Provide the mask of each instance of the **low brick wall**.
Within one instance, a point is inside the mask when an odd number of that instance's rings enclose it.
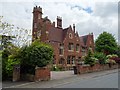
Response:
[[[27,74],[22,74],[21,76],[21,80],[22,80],[25,81],[23,80],[32,81],[43,81],[50,80],[51,76],[50,71],[50,69],[46,67],[37,67],[35,70],[35,75]]]
[[[110,67],[108,64],[104,65],[97,64],[91,67],[92,66],[86,66],[78,65],[77,68],[77,74],[80,74],[92,72],[100,71],[113,69],[117,69],[118,67],[118,65],[117,64],[113,65]]]
[[[51,75],[50,74],[50,69],[48,68],[37,68],[35,72],[35,81],[50,80]]]

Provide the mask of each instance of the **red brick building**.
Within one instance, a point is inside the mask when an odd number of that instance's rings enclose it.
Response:
[[[74,23],[72,27],[70,24],[70,26],[64,29],[62,26],[62,18],[57,16],[57,26],[55,26],[55,22],[51,22],[47,17],[42,18],[42,9],[39,5],[39,7],[35,6],[33,10],[33,22],[32,39],[33,41],[38,38],[40,38],[41,41],[44,42],[48,43],[52,45],[54,49],[54,57],[53,64],[60,66],[66,69],[68,69],[72,67],[80,61],[81,57],[85,55],[86,55],[88,48],[91,47],[94,51],[94,42],[93,35],[92,33],[85,36],[79,36],[77,31],[75,29],[75,25]]]

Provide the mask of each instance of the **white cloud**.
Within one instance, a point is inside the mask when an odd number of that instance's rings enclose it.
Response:
[[[96,0],[75,0],[77,1],[71,0],[67,1],[63,0],[58,1],[50,0],[39,0],[35,2],[26,0],[26,2],[25,2],[22,0],[17,1],[17,2],[14,0],[3,0],[4,3],[0,3],[0,10],[2,7],[2,13],[0,13],[0,14],[4,16],[4,20],[19,27],[30,29],[32,29],[32,11],[34,6],[37,5],[41,6],[43,9],[43,17],[47,16],[49,17],[51,21],[56,21],[56,17],[59,16],[61,16],[63,20],[63,26],[64,28],[70,26],[68,25],[72,25],[74,22],[76,25],[76,30],[80,33],[78,34],[83,35],[93,32],[95,36],[95,38],[101,33],[104,31],[107,31],[111,33],[117,37],[118,33],[118,22],[117,11],[118,7],[117,4],[118,0]],[[87,8],[90,7],[93,12],[92,13],[88,13],[88,12],[82,9],[83,8]],[[13,1],[15,2],[10,2]],[[6,3],[7,2],[9,3]]]

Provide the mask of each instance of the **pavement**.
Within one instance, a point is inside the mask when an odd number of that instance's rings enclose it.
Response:
[[[7,81],[2,83],[2,86],[5,88],[51,88],[61,85],[67,84],[72,82],[76,82],[76,80],[86,79],[88,78],[99,77],[110,74],[115,73],[119,72],[118,71],[118,69],[113,69],[115,70],[109,70],[97,72],[90,73],[78,75],[74,75],[74,72],[72,71],[59,71],[55,72],[57,71],[52,71],[51,74],[51,80],[49,81],[32,82],[7,82]]]

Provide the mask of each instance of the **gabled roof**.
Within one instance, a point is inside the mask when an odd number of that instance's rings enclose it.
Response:
[[[51,27],[49,31],[49,40],[51,41],[58,42],[62,43],[63,39],[63,30],[55,27]]]
[[[83,41],[83,37],[80,37],[80,42],[81,46],[85,46],[84,42]]]
[[[66,36],[69,29],[69,27],[64,29],[63,30],[63,40],[64,40]]]

